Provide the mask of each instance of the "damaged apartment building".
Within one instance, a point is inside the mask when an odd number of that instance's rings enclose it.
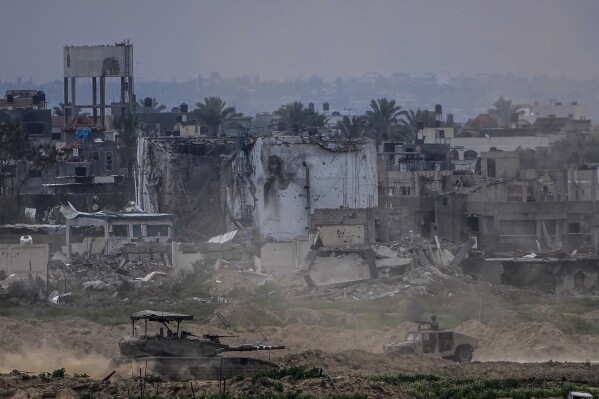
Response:
[[[466,271],[490,281],[522,286],[526,285],[553,292],[563,290],[571,292],[599,290],[598,264],[596,254],[598,249],[597,224],[597,165],[582,165],[575,169],[543,170],[521,168],[520,152],[491,151],[480,154],[480,169],[473,174],[458,174],[446,177],[444,185],[446,189],[435,201],[435,222],[436,234],[450,242],[463,242],[469,238],[474,241],[474,248],[485,254],[483,259],[472,259],[464,263]]]
[[[207,240],[212,236],[236,229],[249,228],[254,230],[263,269],[281,278],[290,277],[300,265],[310,249],[309,238],[317,233],[320,226],[347,226],[340,229],[324,229],[325,242],[329,234],[346,237],[333,244],[363,245],[374,240],[374,210],[378,204],[378,177],[376,163],[376,148],[372,140],[344,140],[316,137],[280,136],[251,138],[242,136],[236,138],[182,138],[178,137],[142,138],[138,143],[137,203],[148,212],[178,214],[181,223],[180,234],[191,238]]]

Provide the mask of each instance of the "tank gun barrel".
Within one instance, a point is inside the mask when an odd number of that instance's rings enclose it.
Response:
[[[243,345],[230,346],[224,351],[247,351],[268,350],[274,350],[285,349],[285,345],[259,345],[245,344],[241,344]]]

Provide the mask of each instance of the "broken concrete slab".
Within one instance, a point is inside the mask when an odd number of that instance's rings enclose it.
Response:
[[[145,282],[151,281],[155,279],[156,277],[161,276],[167,276],[167,273],[163,272],[155,271],[152,272],[147,274],[145,277],[141,278],[137,278],[134,280]]]
[[[398,253],[389,247],[384,245],[373,245],[372,248],[377,259],[390,258],[398,257]]]
[[[233,230],[235,231],[231,231],[224,234],[213,237],[208,240],[208,243],[212,243],[223,244],[233,240],[233,239],[237,233],[237,230]]]
[[[248,280],[255,284],[257,286],[263,286],[270,277],[269,275],[261,273],[245,270],[238,272],[242,275]]]
[[[337,256],[321,257],[316,257],[310,269],[309,275],[314,284],[318,286],[344,283],[363,280],[367,280],[371,278],[369,266],[365,259],[356,253],[345,253]]]
[[[406,258],[394,257],[392,258],[376,259],[375,262],[377,269],[389,267],[391,268],[396,267],[405,267],[410,266],[414,263],[412,258]]]

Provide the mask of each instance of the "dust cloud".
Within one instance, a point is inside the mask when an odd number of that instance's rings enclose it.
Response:
[[[61,348],[53,347],[46,344],[38,347],[16,352],[8,352],[0,353],[0,373],[7,373],[15,369],[24,372],[38,373],[45,372],[51,372],[57,369],[64,368],[68,374],[85,374],[98,379],[105,377],[110,371],[110,359],[98,354],[83,354]]]

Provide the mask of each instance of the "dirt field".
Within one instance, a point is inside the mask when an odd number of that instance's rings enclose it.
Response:
[[[359,327],[360,321],[356,313],[332,309],[291,308],[276,312],[240,302],[221,306],[219,312],[237,324],[246,326],[246,330],[227,340],[231,344],[245,343],[284,344],[285,350],[256,353],[252,351],[253,356],[273,361],[282,367],[296,366],[323,368],[332,375],[340,392],[366,392],[370,398],[410,397],[393,386],[359,377],[368,374],[433,374],[442,376],[538,379],[599,383],[599,366],[594,363],[599,359],[599,336],[589,328],[581,333],[575,328],[583,321],[585,326],[594,326],[599,319],[599,311],[592,310],[576,315],[575,324],[571,316],[544,305],[530,306],[527,311],[501,310],[485,324],[472,320],[461,323],[455,329],[478,337],[480,341],[471,364],[457,364],[449,361],[407,356],[391,356],[382,354],[382,344],[401,341],[407,332],[416,328],[416,323],[405,322],[390,328],[371,329]],[[14,369],[34,374],[65,368],[68,375],[86,374],[99,380],[111,371],[110,360],[119,356],[117,342],[130,333],[130,324],[110,327],[83,320],[19,320],[2,317],[0,323],[3,327],[0,336],[0,373],[9,373]],[[25,380],[13,375],[4,375],[0,380],[6,390],[0,397],[79,397],[91,382],[82,382],[76,378],[52,379],[37,377]],[[248,386],[249,380],[230,382],[230,393],[239,390],[261,393],[274,389],[281,392],[298,390],[316,395],[330,395],[332,387],[323,381],[306,380],[293,383],[284,380],[273,388],[270,379]],[[140,386],[130,381],[130,372],[119,370],[110,384],[94,383],[94,397],[112,397],[117,394],[125,397]],[[206,324],[187,324],[185,329],[197,335],[208,333],[227,335],[233,333],[218,327],[215,319],[209,319]],[[153,385],[151,389],[162,389],[162,395],[175,390],[191,393],[190,386],[165,383],[160,387]],[[219,390],[217,382],[197,382],[196,389],[215,393]],[[264,325],[264,319],[272,321],[274,325]],[[76,388],[82,384],[89,384],[82,388]]]
[[[213,315],[184,325],[184,329],[199,336],[205,333],[236,336],[224,339],[227,344],[260,343],[267,345],[285,345],[287,349],[264,352],[248,352],[249,356],[271,361],[283,368],[294,366],[324,369],[332,376],[335,385],[324,379],[291,380],[286,377],[280,380],[265,378],[253,382],[248,379],[229,381],[227,393],[241,392],[254,394],[303,392],[319,397],[342,393],[364,393],[370,398],[412,397],[394,385],[368,379],[367,375],[422,374],[463,378],[486,377],[599,383],[599,308],[591,298],[550,298],[538,293],[476,283],[466,278],[434,275],[419,286],[404,285],[400,295],[393,294],[394,286],[386,283],[362,284],[330,291],[283,293],[264,289],[216,306],[195,302],[189,308],[193,314]],[[140,370],[117,369],[109,384],[74,376],[85,374],[97,380],[112,372],[111,360],[119,357],[118,342],[131,333],[126,315],[119,326],[108,326],[85,320],[52,316],[54,310],[77,306],[78,314],[85,308],[98,314],[102,304],[133,307],[137,310],[160,309],[163,299],[145,298],[138,308],[123,299],[84,297],[84,306],[40,304],[45,309],[29,308],[33,317],[16,318],[0,317],[0,374],[0,397],[42,397],[79,398],[92,391],[95,398],[139,396],[141,387],[133,378]],[[426,317],[434,312],[439,314],[441,323],[478,338],[479,345],[470,364],[459,364],[446,360],[383,354],[383,345],[403,340],[408,331],[417,329],[417,324],[408,320]],[[222,389],[217,382],[195,381],[193,393],[189,383],[166,382],[150,384],[144,394],[180,396],[217,393]],[[222,272],[218,276],[219,295],[225,295],[239,285]],[[40,373],[66,368],[67,377],[54,379]],[[213,306],[233,327],[227,331],[208,306]],[[14,370],[27,373],[31,378],[10,372]]]

